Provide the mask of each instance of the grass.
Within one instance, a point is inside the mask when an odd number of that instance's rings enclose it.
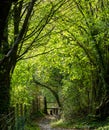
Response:
[[[69,122],[65,121],[61,119],[62,120],[55,121],[51,123],[51,126],[57,128],[57,127],[64,128],[73,128],[85,130],[84,129],[99,130],[109,130],[109,119],[108,119],[105,121],[99,121],[91,120],[83,118],[80,119],[74,119],[73,121]]]
[[[40,130],[39,126],[38,125],[35,121],[34,121],[27,123],[25,127],[25,130]]]

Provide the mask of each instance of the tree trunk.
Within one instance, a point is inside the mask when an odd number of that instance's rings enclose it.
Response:
[[[10,78],[9,74],[5,74],[4,76],[3,74],[1,79],[0,77],[0,114],[2,114],[7,113],[9,106],[10,102],[9,104],[10,100]],[[1,73],[0,76],[1,78]]]
[[[97,119],[101,120],[105,120],[109,115],[109,99],[107,99],[103,101],[102,102],[98,108],[96,109],[96,113]]]
[[[54,96],[57,102],[58,106],[58,107],[62,107],[61,104],[59,97],[59,96],[56,92],[52,92],[52,93]]]
[[[103,120],[105,120],[108,116],[109,118],[109,79],[108,81],[109,77],[109,74],[108,71],[104,78],[104,81],[105,85],[104,83],[105,87],[105,94],[103,95],[105,95],[104,99],[102,99],[101,103],[96,110],[96,114],[98,118],[98,119]]]
[[[2,129],[7,130],[8,129],[6,123],[7,125],[6,121],[4,117],[8,114],[8,112],[10,105],[10,78],[11,80],[9,71],[7,71],[7,70],[4,66],[0,65],[0,129],[2,130]],[[3,127],[5,124],[5,129]]]
[[[9,12],[12,4],[12,1],[10,0],[3,0],[1,1],[0,2],[0,51],[2,46],[2,41],[6,40],[5,39],[4,34],[3,36],[5,28],[8,17]]]
[[[0,63],[0,114],[2,114],[7,113],[9,105],[10,99],[10,67],[7,71],[7,62],[4,62]],[[6,34],[6,39],[4,33],[4,32],[6,28],[6,24],[7,22],[8,16],[12,3],[12,1],[10,0],[2,0],[4,1],[0,1],[0,53],[2,54],[6,53],[2,51],[7,48],[4,48],[5,44],[7,41],[7,36]]]
[[[3,61],[1,65],[0,63],[0,114],[4,114],[8,112],[8,110],[10,99],[10,79],[11,81],[10,73],[11,67],[10,62],[9,64],[7,58],[4,62]]]
[[[44,98],[44,114],[48,115],[46,114],[48,114],[47,109],[47,100],[45,96]]]
[[[10,99],[10,85],[11,75],[10,77],[12,69],[15,67],[16,61],[16,50],[14,50],[12,55],[9,57],[7,57],[5,56],[9,50],[8,41],[8,33],[6,32],[7,30],[8,17],[9,13],[12,3],[13,2],[17,2],[17,0],[4,0],[0,1],[0,55],[2,58],[0,60],[0,114],[3,114],[8,112],[9,105]]]
[[[0,62],[0,114],[7,114],[8,112],[8,111],[10,104],[10,89],[11,77],[16,64],[16,58],[17,60],[16,54],[16,50],[14,50],[12,55],[9,57],[4,57]]]

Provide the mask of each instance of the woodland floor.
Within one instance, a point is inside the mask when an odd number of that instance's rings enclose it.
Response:
[[[40,128],[40,130],[78,130],[78,129],[72,129],[70,128],[70,129],[65,129],[65,128],[52,128],[50,125],[51,122],[53,122],[53,120],[56,120],[55,117],[52,116],[46,116],[46,117],[41,119],[40,121],[38,121],[39,123],[38,124]],[[80,129],[79,130],[80,130]]]

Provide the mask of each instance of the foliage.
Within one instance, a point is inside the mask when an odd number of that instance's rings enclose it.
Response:
[[[8,50],[3,49],[5,44],[1,45],[3,46],[2,51],[8,51],[5,53],[0,53],[1,62],[2,68],[6,65],[8,66],[10,63],[9,78],[13,73],[12,79],[12,102],[23,102],[28,103],[34,96],[32,95],[42,94],[47,96],[50,101],[57,101],[58,105],[62,107],[62,115],[64,119],[69,121],[78,116],[87,116],[91,114],[97,115],[103,120],[109,115],[108,111],[109,105],[109,42],[109,29],[108,22],[109,20],[108,15],[109,11],[108,7],[109,3],[108,0],[95,0],[97,1],[89,0],[77,0],[45,1],[33,1],[34,3],[31,8],[30,13],[28,7],[30,5],[29,1],[24,1],[22,0],[12,6],[12,12],[10,12],[8,30]],[[5,58],[5,54],[8,57],[7,64],[2,64]],[[19,60],[25,60],[24,62],[20,62],[16,65]],[[33,59],[29,61],[30,57]],[[14,74],[13,74],[14,67],[15,69]],[[17,97],[15,100],[15,96]]]
[[[107,80],[108,78],[108,40],[108,16],[108,10],[107,6],[108,4],[107,0],[102,1],[82,1],[76,0],[74,1],[69,1],[56,13],[56,17],[52,23],[54,25],[55,23],[55,31],[51,34],[50,38],[51,38],[48,45],[54,44],[53,45],[56,49],[41,57],[38,59],[42,62],[38,64],[41,68],[42,73],[46,71],[46,77],[44,75],[44,81],[52,81],[53,84],[55,84],[55,79],[48,75],[52,73],[54,74],[53,68],[57,68],[62,75],[62,79],[60,82],[60,86],[59,94],[62,104],[64,111],[64,116],[70,120],[75,114],[79,115],[80,114],[87,115],[92,113],[96,115],[96,109],[101,104],[101,109],[108,100],[108,88],[109,84]],[[101,114],[99,115],[104,116],[100,109]],[[41,76],[40,78],[43,80],[43,78]]]
[[[77,78],[78,79],[83,82],[81,82],[82,89],[81,93],[82,95],[87,94],[87,95],[88,103],[87,101],[88,112],[92,112],[95,111],[96,107],[103,102],[105,103],[103,100],[108,97],[106,93],[109,91],[107,89],[109,85],[107,80],[105,79],[108,75],[108,71],[106,66],[108,65],[107,61],[104,60],[105,58],[108,59],[108,52],[107,48],[104,47],[108,40],[105,36],[108,35],[107,18],[107,15],[103,15],[103,14],[106,10],[107,13],[107,5],[105,0],[103,3],[103,1],[99,3],[98,1],[94,2],[95,1],[82,1],[74,0],[76,1],[72,2],[70,8],[66,11],[70,11],[69,15],[66,15],[68,13],[65,13],[64,19],[63,16],[60,25],[62,28],[61,34],[64,39],[66,38],[66,43],[68,46],[68,43],[74,47],[70,50],[70,54],[71,54],[71,50],[75,50],[76,51],[72,53],[72,58],[73,64],[71,61],[70,68],[71,66],[69,73],[70,80],[72,80],[73,81],[77,73]],[[76,90],[78,94],[79,87],[77,86],[78,80],[77,81],[77,82],[74,86],[78,87],[77,88]],[[100,106],[102,110],[102,108],[104,104]],[[82,97],[79,101],[81,102]],[[84,93],[83,92],[82,94],[83,90],[85,90]],[[84,101],[85,101],[86,97],[85,96]],[[74,17],[75,18],[77,19],[75,21]],[[69,60],[66,62],[69,63]],[[103,4],[102,8],[101,4]],[[103,40],[106,38],[107,40]],[[72,93],[72,95],[76,95],[74,94]],[[76,65],[76,66],[73,65],[77,64]]]
[[[29,105],[31,102],[36,96],[38,92],[38,90],[32,82],[32,74],[34,71],[34,67],[32,66],[35,66],[31,64],[31,60],[27,61],[24,62],[22,61],[17,64],[13,74],[11,88],[12,86],[11,95],[11,102],[14,106],[17,103],[23,103]]]

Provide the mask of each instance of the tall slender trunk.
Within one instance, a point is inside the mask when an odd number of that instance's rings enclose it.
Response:
[[[54,92],[55,93],[52,92],[57,102],[58,106],[58,107],[62,107],[59,97],[59,95],[58,94]]]

